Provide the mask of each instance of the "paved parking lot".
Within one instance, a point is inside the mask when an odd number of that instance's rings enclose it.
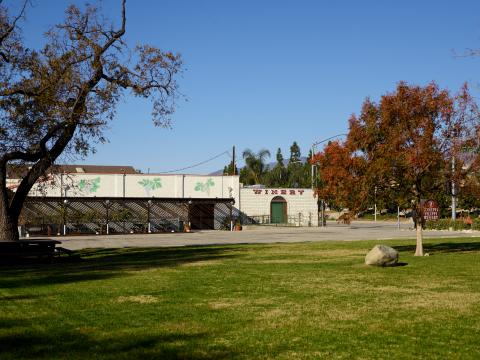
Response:
[[[201,231],[190,233],[133,234],[127,235],[113,235],[107,236],[101,235],[54,237],[62,242],[62,246],[73,250],[87,248],[147,247],[164,247],[198,245],[257,243],[267,243],[327,241],[332,240],[347,241],[362,240],[411,239],[415,238],[415,231],[411,229],[412,223],[402,223],[399,231],[395,222],[353,222],[350,226],[328,223],[326,228],[308,227],[285,227],[263,226],[248,227],[243,231],[234,232],[222,231]],[[480,237],[480,231],[466,231],[462,232],[444,231],[424,231],[424,238],[455,237],[463,236],[468,237]]]

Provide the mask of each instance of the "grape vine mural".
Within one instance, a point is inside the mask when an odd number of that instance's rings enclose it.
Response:
[[[162,188],[162,182],[161,178],[154,178],[152,179],[144,179],[138,182],[139,185],[143,187],[144,190],[147,197],[151,197],[151,192],[157,189]]]
[[[215,184],[211,177],[205,183],[199,182],[197,182],[195,187],[195,191],[201,192],[205,192],[208,195],[210,195],[210,190]]]
[[[95,178],[90,180],[85,179],[81,179],[78,184],[78,187],[81,192],[89,194],[96,193],[99,188],[100,188],[100,184],[101,180],[99,176]]]

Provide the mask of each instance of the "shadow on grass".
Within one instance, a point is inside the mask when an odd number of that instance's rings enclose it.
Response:
[[[469,242],[459,243],[451,242],[453,243],[424,244],[424,251],[430,253],[430,254],[441,253],[470,252],[480,252],[480,242]],[[416,245],[408,245],[404,246],[393,246],[397,251],[404,252],[415,252]]]
[[[90,249],[74,252],[80,257],[64,258],[51,264],[0,265],[0,288],[12,288],[47,285],[107,279],[116,277],[129,276],[128,272],[154,268],[173,267],[185,264],[205,261],[220,260],[238,256],[233,248],[219,246],[217,247],[189,247],[167,248],[129,248],[107,249]]]
[[[388,266],[391,267],[403,267],[408,265],[408,263],[404,262],[399,262],[397,263],[396,263],[392,265]]]
[[[23,294],[19,294],[21,295],[0,295],[0,302],[5,301],[28,300],[33,300],[39,298],[39,296],[37,295]]]
[[[176,333],[152,335],[148,334],[126,335],[110,334],[106,336],[97,336],[93,333],[87,334],[66,329],[58,329],[53,332],[23,332],[14,334],[0,335],[0,359],[50,359],[54,358],[77,359],[83,359],[91,357],[117,359],[115,358],[130,359],[177,359],[181,358],[198,360],[209,359],[223,359],[230,358],[234,355],[225,348],[219,348],[206,352],[199,352],[195,344],[210,335],[206,333],[187,334]]]
[[[4,329],[9,330],[10,330],[15,327],[24,326],[22,327],[31,326],[31,322],[27,320],[23,319],[0,318],[0,330]],[[0,343],[0,350],[2,347],[2,343]],[[2,337],[3,336],[0,336],[0,342]]]

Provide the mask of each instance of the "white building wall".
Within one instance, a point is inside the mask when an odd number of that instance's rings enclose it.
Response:
[[[53,175],[35,185],[30,192],[29,196],[56,196],[79,197],[141,197],[172,198],[234,198],[237,205],[239,201],[239,176],[233,176],[174,175],[167,174],[77,174],[59,174]],[[16,184],[12,179],[10,183],[13,191]]]
[[[263,189],[241,188],[238,176],[179,175],[163,174],[77,174],[59,174],[53,175],[36,184],[30,192],[30,196],[105,197],[119,197],[192,198],[231,198],[235,200],[233,215],[237,217],[239,210],[248,216],[270,216],[270,208],[271,200],[276,196],[281,196],[287,201],[287,214],[291,222],[298,223],[299,217],[301,226],[318,226],[317,199],[311,189],[285,189],[273,188]],[[219,222],[215,224],[215,228],[220,227],[220,223],[225,214],[216,213],[221,210],[215,209],[215,215]],[[16,183],[14,179],[9,179],[9,185],[14,191]]]
[[[240,188],[240,211],[249,216],[270,216],[270,208],[271,200],[277,196],[281,196],[287,201],[287,214],[292,222],[298,223],[298,218],[300,218],[300,226],[318,226],[317,203],[317,199],[311,189],[282,189],[272,188],[262,189]]]
[[[125,181],[126,197],[159,197],[169,198],[178,197],[176,190],[178,187],[178,182],[181,181],[181,176],[175,175],[166,175],[154,174],[150,175],[138,174],[133,175],[125,175]]]

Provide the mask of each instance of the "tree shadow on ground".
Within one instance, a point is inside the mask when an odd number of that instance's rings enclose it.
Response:
[[[469,242],[459,243],[451,242],[453,243],[424,244],[424,252],[428,252],[429,254],[442,253],[470,252],[480,252],[480,242]],[[397,251],[404,252],[414,252],[417,246],[413,245],[406,245],[404,246],[393,246]]]
[[[408,265],[408,263],[404,262],[398,262],[392,265],[389,266],[391,267],[403,267]]]
[[[157,334],[139,334],[135,336],[128,335],[110,334],[105,336],[103,331],[98,333],[92,332],[87,334],[77,329],[57,329],[53,332],[39,331],[34,332],[16,327],[18,332],[0,335],[0,359],[51,359],[55,358],[76,359],[83,359],[92,357],[110,359],[126,358],[157,359],[177,359],[181,358],[198,360],[211,359],[226,359],[235,355],[225,347],[216,346],[207,352],[200,352],[194,344],[202,341],[211,336],[207,333],[199,333],[189,334],[181,333]]]
[[[47,285],[106,279],[117,277],[128,276],[130,272],[155,268],[174,267],[186,264],[207,261],[229,259],[238,256],[238,249],[230,247],[216,246],[218,247],[188,247],[166,248],[127,248],[105,249],[88,249],[75,252],[78,257],[64,258],[60,261],[56,261],[52,264],[38,264],[0,265],[0,288],[12,288]]]

